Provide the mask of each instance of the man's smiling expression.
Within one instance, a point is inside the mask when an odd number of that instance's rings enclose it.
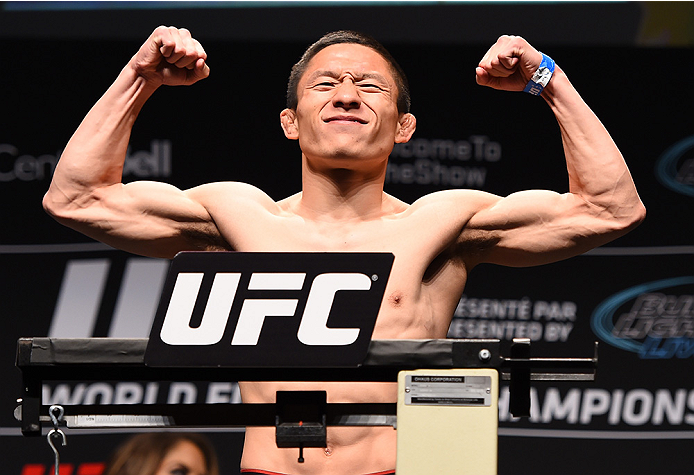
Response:
[[[332,45],[322,50],[312,59],[299,83],[298,92],[298,103],[296,111],[284,110],[283,115],[290,113],[296,130],[287,134],[288,138],[299,139],[303,154],[308,157],[370,159],[387,157],[395,143],[408,140],[400,135],[400,119],[410,114],[399,114],[397,107],[397,88],[388,63],[381,55],[372,49],[358,44],[347,43]]]

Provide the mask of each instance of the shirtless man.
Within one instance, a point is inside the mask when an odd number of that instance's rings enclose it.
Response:
[[[154,257],[171,257],[183,250],[222,250],[278,252],[307,251],[365,251],[393,252],[395,261],[372,338],[444,338],[471,269],[483,262],[514,266],[538,265],[574,256],[625,234],[644,218],[645,212],[623,158],[603,126],[578,95],[558,65],[542,94],[560,124],[571,192],[523,191],[504,198],[480,191],[458,189],[432,193],[409,205],[383,192],[388,157],[395,143],[408,142],[417,124],[404,99],[406,92],[397,68],[379,47],[353,38],[311,50],[297,71],[296,101],[279,115],[286,138],[299,141],[302,154],[302,192],[277,202],[252,185],[235,182],[210,183],[183,191],[167,184],[150,182],[121,183],[122,168],[133,123],[147,99],[160,85],[189,85],[209,75],[204,49],[185,29],[158,27],[86,117],[65,148],[43,205],[55,219],[89,236],[126,251]],[[396,432],[391,428],[329,428],[327,448],[305,449],[305,463],[298,463],[296,449],[277,449],[272,427],[247,428],[241,469],[296,474],[362,475],[394,469]],[[544,56],[519,37],[503,37],[486,53],[476,70],[477,83],[503,90],[522,91],[540,65]],[[328,402],[395,402],[396,390],[392,383],[245,383],[241,385],[244,402],[273,402],[277,389],[328,389]]]

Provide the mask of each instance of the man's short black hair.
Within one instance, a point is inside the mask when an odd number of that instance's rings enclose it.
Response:
[[[337,44],[359,44],[370,48],[378,53],[389,63],[397,88],[397,106],[400,113],[410,112],[410,97],[408,81],[403,70],[383,45],[370,36],[359,32],[345,30],[341,30],[326,34],[310,46],[304,53],[301,58],[292,68],[288,83],[287,94],[287,108],[296,109],[298,102],[298,84],[305,71],[310,60],[319,52],[329,46]]]

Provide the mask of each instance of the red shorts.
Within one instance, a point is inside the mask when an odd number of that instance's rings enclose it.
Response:
[[[285,474],[263,470],[246,469],[242,469],[240,474],[251,475],[288,475]],[[395,475],[395,470],[387,470],[389,471],[384,471],[367,474],[364,475]]]

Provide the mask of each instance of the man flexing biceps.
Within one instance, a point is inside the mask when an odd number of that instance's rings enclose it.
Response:
[[[146,256],[169,257],[186,250],[232,250],[246,252],[391,252],[396,257],[373,335],[375,339],[444,338],[471,268],[485,262],[514,266],[535,265],[572,257],[621,236],[640,223],[646,214],[623,158],[604,127],[579,96],[560,67],[519,37],[502,36],[483,57],[476,70],[477,83],[502,90],[540,93],[553,112],[560,126],[570,184],[570,192],[522,191],[503,197],[475,190],[447,190],[425,195],[410,205],[383,192],[388,158],[395,143],[406,143],[415,131],[416,119],[409,111],[409,92],[404,74],[390,54],[376,41],[359,33],[341,31],[327,34],[309,47],[290,75],[287,106],[279,116],[286,138],[300,141],[303,191],[276,202],[255,186],[237,182],[214,182],[183,191],[167,184],[151,182],[121,183],[121,174],[130,133],[138,113],[154,91],[162,85],[190,85],[208,76],[207,56],[199,43],[184,29],[158,27],[84,119],[64,150],[43,205],[61,223],[113,246]],[[329,427],[326,448],[305,448],[305,463],[298,463],[295,450],[276,448],[274,427],[247,428],[241,468],[249,473],[318,474],[353,475],[391,472],[395,466],[395,430],[385,427]],[[396,388],[394,383],[241,382],[243,402],[274,402],[276,390],[319,389],[328,391],[328,402],[395,402]]]

